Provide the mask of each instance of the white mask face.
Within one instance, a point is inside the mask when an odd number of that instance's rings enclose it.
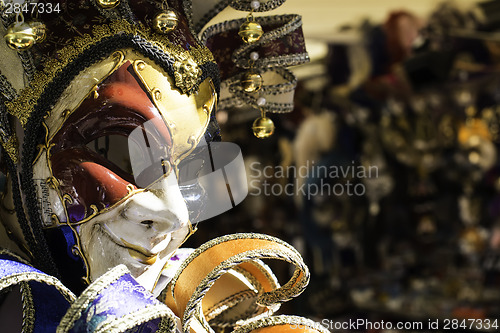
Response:
[[[90,267],[91,279],[94,280],[111,268],[119,264],[125,264],[140,283],[149,290],[153,290],[163,268],[172,254],[181,244],[189,232],[189,216],[187,208],[177,183],[176,174],[172,172],[167,176],[161,179],[150,188],[135,194],[121,204],[80,226],[79,233],[84,252],[87,256]]]

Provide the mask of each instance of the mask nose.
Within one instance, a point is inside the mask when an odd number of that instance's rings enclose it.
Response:
[[[166,233],[171,232],[186,226],[189,221],[189,215],[187,207],[182,195],[174,171],[167,176],[163,176],[149,188],[142,192],[134,195],[127,203],[121,215],[127,219],[127,220],[146,225],[154,229],[158,232]]]

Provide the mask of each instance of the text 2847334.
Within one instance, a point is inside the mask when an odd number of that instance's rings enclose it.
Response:
[[[0,0],[0,7],[2,10],[3,14],[42,14],[61,13],[60,3],[40,2],[17,2],[6,0]]]

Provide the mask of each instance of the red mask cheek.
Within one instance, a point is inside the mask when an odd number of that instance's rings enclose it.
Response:
[[[111,170],[113,167],[98,155],[85,148],[75,148],[62,151],[56,154],[51,157],[53,173],[55,177],[59,180],[60,188],[62,195],[69,195],[73,201],[65,203],[70,222],[75,223],[80,221],[92,214],[91,205],[95,205],[99,211],[100,210],[110,206],[119,201],[127,195],[129,190],[127,186],[131,184],[131,181],[126,180],[124,175],[120,176]]]

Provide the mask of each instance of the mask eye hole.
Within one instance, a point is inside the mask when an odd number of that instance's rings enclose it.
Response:
[[[117,167],[122,171],[128,174],[132,175],[132,170],[129,153],[128,146],[128,141],[125,136],[117,135],[104,135],[95,139],[87,144],[86,147],[103,158]]]

